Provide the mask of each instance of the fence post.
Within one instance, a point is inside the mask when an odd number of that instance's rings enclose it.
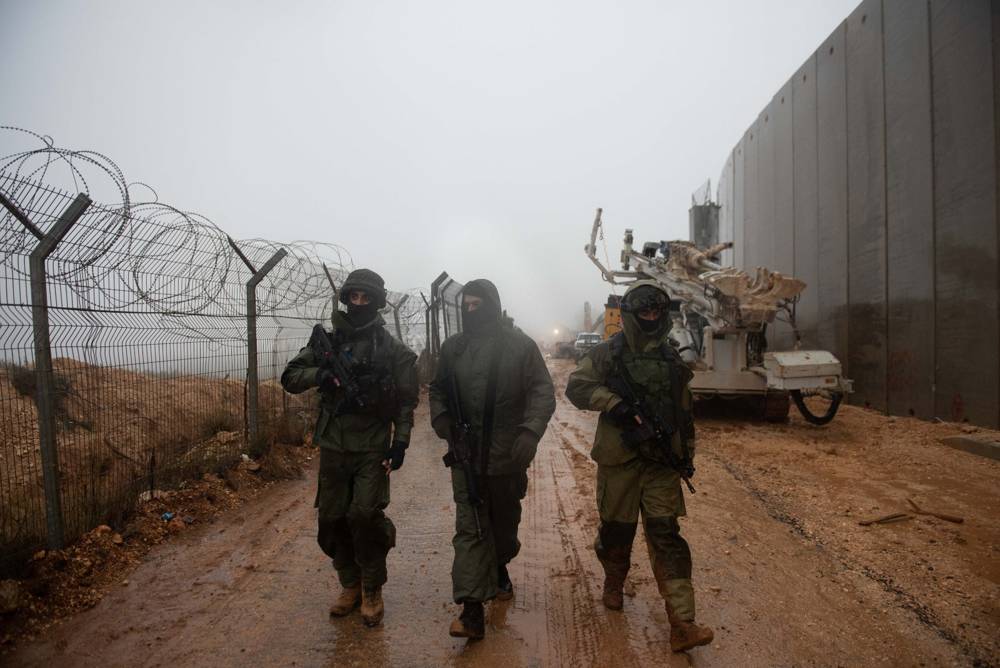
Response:
[[[443,272],[431,283],[431,301],[430,305],[431,323],[431,338],[430,343],[435,362],[436,364],[436,357],[440,349],[440,326],[437,309],[440,301],[439,286],[448,276],[447,272]]]
[[[30,279],[32,302],[32,321],[34,341],[36,386],[35,397],[38,417],[40,446],[46,507],[47,544],[50,549],[61,549],[65,541],[65,535],[62,511],[55,418],[54,385],[47,297],[47,282],[45,262],[70,229],[84,213],[93,201],[81,192],[64,211],[51,230],[42,236],[39,229],[27,223],[28,229],[40,239],[39,243],[29,256]],[[8,201],[4,198],[4,205],[14,213]]]
[[[405,343],[403,340],[401,329],[401,325],[399,311],[403,304],[408,300],[409,296],[408,294],[403,294],[399,301],[395,304],[389,304],[392,305],[394,322],[398,340]]]
[[[325,263],[323,263],[322,266],[327,278],[333,292],[333,309],[334,311],[338,310],[339,296],[337,290],[336,283],[331,273]]]
[[[259,422],[258,418],[259,404],[259,389],[257,347],[257,315],[256,288],[266,276],[288,254],[284,248],[279,249],[258,271],[231,238],[227,237],[229,244],[250,270],[253,274],[246,284],[247,322],[247,344],[248,348],[247,365],[247,388],[248,396],[247,413],[248,445],[256,444],[259,434]]]

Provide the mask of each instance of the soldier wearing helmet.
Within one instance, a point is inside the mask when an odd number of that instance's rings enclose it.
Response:
[[[418,399],[418,383],[415,368],[416,354],[390,335],[379,312],[387,304],[383,280],[376,272],[361,268],[349,274],[338,296],[346,311],[335,311],[332,318],[333,330],[328,339],[356,385],[360,395],[351,397],[344,380],[320,364],[320,357],[312,342],[288,363],[280,379],[285,390],[295,394],[318,386],[321,398],[314,440],[321,450],[317,499],[320,547],[332,560],[343,589],[329,610],[332,616],[344,616],[360,606],[364,622],[371,627],[380,623],[384,612],[381,589],[387,578],[386,555],[395,544],[395,527],[384,511],[389,502],[389,473],[402,467]]]
[[[622,301],[622,332],[589,351],[569,378],[565,396],[579,409],[601,411],[591,457],[598,463],[597,495],[600,524],[594,547],[605,572],[603,604],[612,611],[623,609],[623,585],[630,567],[632,545],[641,513],[652,568],[671,625],[670,642],[675,652],[712,642],[712,629],[695,623],[695,608],[690,547],[680,534],[678,518],[687,514],[681,483],[693,474],[694,430],[691,393],[688,384],[693,375],[668,342],[670,297],[653,281],[638,281],[627,290]]]

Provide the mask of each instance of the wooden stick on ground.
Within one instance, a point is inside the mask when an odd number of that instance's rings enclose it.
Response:
[[[912,519],[912,515],[905,513],[894,513],[891,514],[866,520],[859,521],[858,524],[862,526],[868,526],[874,524],[880,524],[891,523],[905,520]]]
[[[959,524],[964,523],[964,518],[962,517],[929,511],[925,510],[918,506],[915,502],[908,498],[907,501],[915,514],[930,516],[946,521]]]

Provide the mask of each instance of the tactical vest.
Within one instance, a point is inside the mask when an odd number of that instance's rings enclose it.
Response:
[[[333,346],[350,360],[350,371],[360,386],[366,404],[362,407],[357,402],[335,397],[333,405],[327,406],[333,415],[372,415],[383,421],[389,421],[396,417],[399,405],[398,394],[393,375],[391,351],[387,334],[382,327],[373,327],[369,337],[347,339],[339,332],[335,332]]]
[[[612,368],[607,380],[608,387],[618,395],[624,397],[634,393],[638,399],[655,411],[663,422],[673,429],[678,435],[671,443],[675,463],[690,464],[690,453],[686,443],[695,437],[692,408],[684,406],[685,387],[693,375],[676,351],[664,341],[657,349],[641,352],[628,351],[623,333],[619,332],[609,340]],[[652,443],[643,443],[639,445],[639,456],[670,465],[666,455]]]

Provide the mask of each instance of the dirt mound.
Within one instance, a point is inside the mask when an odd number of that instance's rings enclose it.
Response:
[[[113,586],[129,586],[128,576],[151,548],[191,527],[213,522],[220,513],[255,498],[277,480],[287,477],[301,477],[303,464],[314,456],[315,450],[309,447],[278,446],[259,462],[242,462],[221,476],[207,472],[201,480],[185,483],[176,491],[148,493],[132,518],[118,531],[107,525],[101,525],[86,533],[66,549],[54,551],[38,550],[30,560],[24,579],[3,581],[5,589],[12,593],[4,598],[15,602],[4,615],[0,643],[3,652],[9,651],[18,641],[31,639],[58,621],[97,604]]]

